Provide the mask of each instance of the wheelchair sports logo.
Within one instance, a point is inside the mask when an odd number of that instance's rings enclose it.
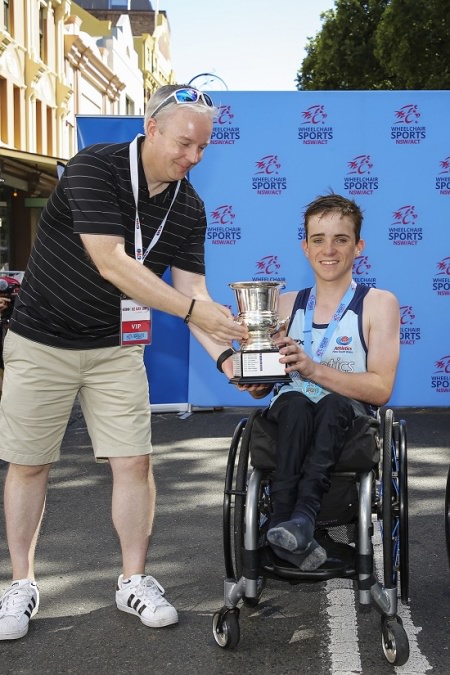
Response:
[[[255,163],[255,170],[252,179],[252,189],[259,195],[268,195],[279,196],[287,187],[287,181],[286,177],[280,175],[282,165],[277,154],[270,154],[260,157]]]
[[[361,154],[354,157],[347,162],[347,173],[344,178],[344,189],[351,195],[360,195],[371,196],[379,187],[379,177],[372,175],[374,164],[371,155],[367,154]]]
[[[286,278],[280,275],[281,266],[277,255],[270,254],[262,257],[256,263],[256,271],[253,276],[252,281],[274,281],[285,282]]]
[[[440,160],[439,165],[440,170],[437,175],[435,179],[435,189],[439,191],[439,194],[443,195],[448,196],[450,195],[450,155],[443,158],[445,159]]]
[[[439,358],[434,364],[436,369],[431,377],[431,387],[438,393],[450,393],[450,354],[448,354]]]
[[[206,239],[213,245],[235,245],[241,238],[241,228],[235,225],[234,222],[236,216],[232,204],[224,204],[217,207],[210,212],[210,224],[207,229]]]
[[[325,125],[328,115],[323,104],[314,104],[301,113],[302,122],[298,130],[298,138],[304,144],[321,144],[325,145],[333,139],[333,127]]]
[[[402,305],[400,308],[400,341],[401,345],[414,345],[421,340],[421,329],[416,324],[416,315],[412,305]]]
[[[218,111],[214,121],[210,144],[233,145],[240,140],[241,136],[240,128],[234,124],[234,114],[231,105],[222,105],[218,107]]]
[[[395,111],[395,120],[391,127],[391,138],[397,144],[417,145],[422,141],[426,139],[426,126],[419,126],[419,122],[421,115],[417,104],[409,103]]]
[[[376,278],[368,275],[372,267],[372,266],[367,255],[360,255],[355,258],[353,263],[352,272],[353,277],[356,282],[369,287],[376,288]]]
[[[402,106],[399,110],[395,111],[396,120],[394,124],[404,124],[406,125],[417,124],[421,116],[417,104],[409,104]]]
[[[450,256],[447,256],[442,259],[436,264],[437,271],[433,279],[433,284],[432,289],[440,296],[446,296],[450,295]]]
[[[414,246],[423,239],[423,232],[421,227],[415,227],[418,216],[415,205],[405,205],[400,207],[393,212],[393,221],[389,228],[388,239],[396,246],[405,245]]]

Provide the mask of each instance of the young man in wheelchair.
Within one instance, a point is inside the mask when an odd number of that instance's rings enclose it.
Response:
[[[353,201],[333,193],[318,198],[307,206],[304,216],[305,239],[301,245],[316,277],[314,287],[295,292],[287,292],[280,296],[279,315],[290,317],[286,333],[275,336],[282,362],[292,381],[277,388],[266,417],[277,424],[277,459],[272,485],[273,512],[267,536],[269,544],[278,557],[305,571],[317,569],[326,561],[327,553],[314,538],[315,523],[324,493],[329,490],[331,473],[338,460],[355,416],[369,414],[389,400],[393,388],[399,356],[400,317],[398,300],[391,292],[356,284],[352,278],[353,263],[365,246],[360,234],[363,217],[360,207]],[[273,385],[238,385],[257,399],[270,394]],[[224,373],[231,376],[232,364],[230,359],[222,363]]]

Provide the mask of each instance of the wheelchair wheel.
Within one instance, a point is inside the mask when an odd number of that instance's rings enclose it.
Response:
[[[224,559],[227,579],[237,578],[234,562],[234,554],[233,545],[234,539],[232,527],[232,512],[235,506],[236,492],[236,488],[234,484],[235,476],[235,469],[237,452],[242,445],[241,441],[248,421],[247,418],[243,418],[236,427],[231,441],[226,471],[224,491],[223,510],[223,543]]]
[[[235,503],[233,529],[232,533],[234,548],[235,578],[238,579],[241,577],[243,569],[244,522],[245,516],[245,508],[249,470],[250,438],[254,417],[259,413],[256,410],[248,419],[242,437],[237,466],[235,488]]]
[[[395,427],[395,434],[398,451],[399,487],[398,499],[399,513],[399,535],[400,543],[398,567],[400,575],[400,594],[402,602],[406,605],[409,601],[409,519],[408,510],[407,447],[406,424],[404,420],[400,420]]]
[[[244,574],[244,543],[246,502],[249,473],[250,440],[254,418],[262,411],[256,410],[251,415],[247,421],[242,437],[236,474],[235,491],[235,502],[233,527],[234,563],[235,579],[239,579]],[[268,521],[269,515],[269,500],[266,491],[267,482],[263,482],[261,486],[258,506],[260,514],[259,521],[259,527],[263,525],[264,521]],[[265,581],[263,577],[258,577],[258,593],[256,597],[244,597],[243,601],[246,606],[253,607],[258,604],[265,585]],[[263,509],[266,513],[260,513]]]
[[[216,642],[221,648],[227,649],[232,649],[236,647],[240,640],[240,631],[238,609],[231,609],[229,610],[216,612],[213,617],[213,635]]]
[[[393,411],[389,409],[385,412],[383,435],[382,484],[382,517],[384,572],[384,584],[386,588],[396,587],[400,578],[400,591],[402,602],[407,603],[409,598],[409,553],[408,530],[407,462],[406,427],[404,420],[394,424]]]
[[[405,630],[399,619],[395,620],[382,618],[381,633],[382,648],[386,659],[391,665],[400,666],[405,664],[408,660],[410,651],[408,638]]]
[[[446,542],[448,562],[450,567],[450,466],[449,469],[447,479],[446,493],[445,498],[445,526]]]

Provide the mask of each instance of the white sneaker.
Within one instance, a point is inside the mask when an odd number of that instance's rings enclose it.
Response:
[[[30,619],[37,613],[39,606],[39,592],[36,583],[29,579],[23,579],[13,582],[0,599],[0,640],[9,640],[18,639],[25,636],[28,631]]]
[[[129,582],[124,582],[123,575],[119,576],[116,594],[116,605],[119,610],[138,616],[143,624],[150,627],[161,627],[170,625],[178,622],[178,615],[176,610],[164,597],[164,588],[151,576],[137,574],[131,576]]]

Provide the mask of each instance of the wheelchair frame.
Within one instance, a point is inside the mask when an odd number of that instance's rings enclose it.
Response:
[[[334,578],[352,578],[357,580],[360,605],[373,605],[381,612],[381,639],[383,654],[391,665],[403,665],[409,659],[409,641],[397,611],[398,590],[403,604],[409,601],[408,509],[407,486],[407,447],[406,424],[403,420],[395,422],[392,409],[385,410],[379,436],[381,455],[379,466],[363,472],[334,472],[332,481],[339,476],[352,475],[358,483],[358,509],[356,546],[353,561],[332,559],[314,571],[304,572],[272,555],[267,559],[263,552],[269,550],[265,544],[264,529],[270,518],[270,471],[258,468],[249,468],[250,440],[254,418],[263,411],[256,408],[248,418],[243,418],[236,427],[231,441],[225,478],[223,508],[223,545],[226,576],[224,583],[224,605],[213,617],[213,633],[216,643],[223,648],[235,648],[240,641],[239,603],[252,607],[258,605],[267,577],[294,583],[322,581]],[[372,537],[374,532],[373,519],[381,520],[383,551],[383,578],[380,582],[375,576]]]

